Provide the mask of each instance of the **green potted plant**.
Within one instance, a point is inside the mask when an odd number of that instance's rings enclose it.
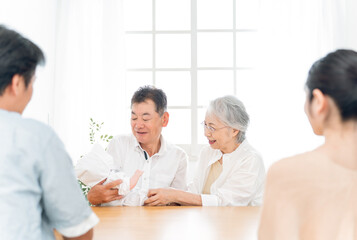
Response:
[[[90,144],[94,144],[97,140],[97,138],[98,134],[100,134],[102,126],[103,126],[104,122],[100,123],[96,122],[91,118],[90,117],[89,132],[89,138]],[[79,184],[86,199],[88,202],[87,195],[88,193],[90,189],[91,188],[83,183],[78,179]],[[102,141],[107,144],[113,137],[112,135],[104,134],[102,134],[98,139],[100,141]],[[82,155],[80,158],[81,158],[84,156]]]

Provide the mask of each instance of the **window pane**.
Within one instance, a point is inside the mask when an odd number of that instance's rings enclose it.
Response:
[[[257,57],[257,43],[257,33],[255,32],[240,32],[242,33],[237,33],[236,38],[236,61],[237,67],[252,67],[256,65]]]
[[[156,3],[156,30],[190,30],[190,21],[191,19],[190,14],[190,8],[191,10],[190,4],[191,4],[190,0],[156,0],[155,5]]]
[[[198,144],[208,144],[208,140],[207,139],[204,135],[204,129],[201,123],[205,120],[206,108],[202,108],[198,109],[198,119],[197,126],[198,140]]]
[[[258,13],[259,9],[258,0],[236,0],[236,28],[239,29],[256,29],[258,24]]]
[[[127,107],[128,106],[130,106],[131,97],[138,88],[145,85],[152,85],[152,72],[150,71],[147,71],[143,72],[127,72],[126,75],[126,95],[125,99]]]
[[[152,35],[150,34],[126,34],[126,62],[127,68],[151,68],[152,66]]]
[[[197,29],[233,29],[233,0],[197,0]]]
[[[161,89],[166,93],[168,101],[168,106],[190,106],[191,102],[191,81],[190,72],[186,71],[160,71],[156,73],[156,86]]]
[[[226,95],[231,95],[234,93],[233,88],[234,84],[233,83],[233,71],[219,70],[202,70],[198,72],[197,76],[198,82],[198,88],[199,90],[197,94],[198,96],[198,105],[203,106],[207,106],[211,100],[213,100],[218,97]]]
[[[137,31],[152,30],[152,1],[148,0],[125,0],[124,3],[124,10],[123,8],[124,15],[124,19],[125,29],[128,31]]]
[[[169,115],[170,115],[169,119],[169,123],[167,127],[163,128],[163,136],[170,142],[176,144],[191,144],[191,110],[189,109],[168,109]]]
[[[171,68],[169,67],[189,68],[191,64],[191,55],[190,50],[191,46],[190,39],[190,34],[156,34],[156,52],[157,50],[156,59],[156,67],[159,68]]]
[[[198,33],[197,40],[197,47],[198,57],[197,61],[198,63],[198,67],[233,67],[233,33]]]

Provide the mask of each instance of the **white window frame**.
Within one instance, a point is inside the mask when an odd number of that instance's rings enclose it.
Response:
[[[156,72],[161,71],[189,71],[191,74],[191,106],[168,106],[168,110],[173,109],[191,109],[191,144],[176,144],[184,149],[189,156],[191,161],[197,161],[200,150],[206,144],[198,144],[198,133],[197,124],[199,120],[198,117],[198,110],[208,106],[198,105],[197,92],[198,94],[197,72],[201,70],[228,70],[233,71],[233,92],[236,96],[237,75],[237,70],[250,70],[254,68],[246,67],[237,67],[236,60],[236,32],[256,32],[258,29],[236,29],[236,0],[233,0],[233,29],[207,29],[201,30],[197,29],[197,0],[191,0],[191,30],[184,30],[164,31],[156,30],[156,1],[152,0],[152,30],[142,31],[126,31],[125,34],[152,34],[152,68],[128,68],[127,72],[152,72],[152,82],[155,87],[156,85]],[[233,33],[233,62],[232,67],[197,67],[197,33],[202,33],[204,32],[215,33],[222,32]],[[191,38],[191,68],[156,68],[156,34],[190,34]]]

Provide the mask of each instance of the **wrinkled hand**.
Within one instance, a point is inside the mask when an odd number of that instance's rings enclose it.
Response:
[[[107,180],[105,179],[100,182],[92,187],[88,193],[87,197],[89,202],[94,205],[98,205],[98,204],[110,202],[115,200],[119,200],[123,198],[123,196],[122,195],[118,195],[118,189],[114,187],[122,183],[122,180],[117,180],[104,185],[102,184]]]
[[[175,201],[176,190],[172,189],[167,189],[161,188],[159,189],[150,189],[147,196],[148,196],[148,198],[144,203],[145,206],[160,206],[167,205]]]

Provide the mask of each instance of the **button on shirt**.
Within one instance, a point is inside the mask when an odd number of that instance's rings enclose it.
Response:
[[[201,194],[202,202],[202,206],[258,206],[262,204],[263,192],[265,177],[265,171],[262,159],[259,153],[245,140],[239,146],[236,150],[228,154],[223,154],[219,149],[213,149],[209,146],[204,147],[201,152],[199,162],[195,176],[192,183],[189,186],[189,191],[197,194]],[[217,180],[212,183],[210,190],[210,194],[202,194],[203,189],[212,164],[213,164],[222,158],[223,169]]]
[[[49,127],[37,121],[23,118],[17,113],[0,110],[0,235],[0,239],[13,240],[24,239],[28,240],[49,239],[54,239],[53,229],[55,228],[63,235],[69,237],[79,236],[85,233],[97,223],[98,219],[88,205],[75,177],[72,162],[59,138]]]
[[[167,142],[162,136],[160,137],[161,145],[159,152],[151,156],[148,155],[141,147],[136,138],[132,135],[123,135],[115,137],[109,144],[107,151],[113,158],[116,169],[124,172],[127,176],[132,176],[137,169],[144,171],[136,186],[131,192],[141,192],[146,196],[148,190],[155,188],[166,188],[171,187],[183,190],[186,190],[187,186],[186,178],[187,170],[187,164],[188,158],[186,153],[180,148]],[[129,195],[120,200],[117,201],[117,205],[125,205],[125,198],[130,197],[131,193],[127,194]],[[144,203],[142,199],[141,204]]]

